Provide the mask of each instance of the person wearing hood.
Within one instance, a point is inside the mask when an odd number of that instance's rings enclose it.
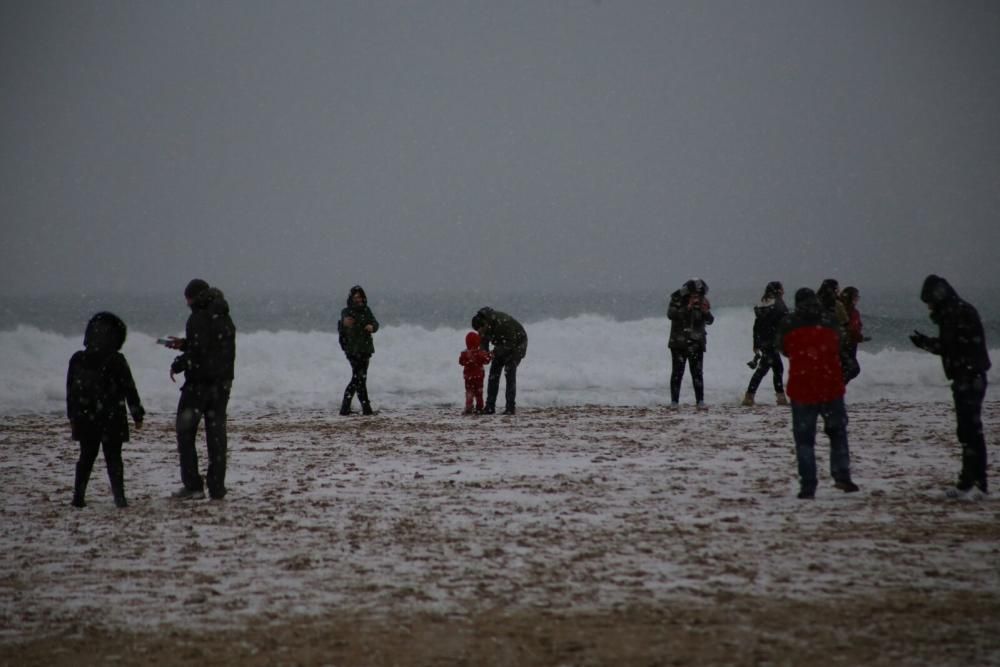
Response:
[[[765,375],[771,370],[773,377],[773,384],[777,405],[787,405],[788,401],[784,392],[783,377],[784,370],[781,357],[775,346],[778,327],[788,313],[788,309],[783,300],[783,287],[780,282],[774,281],[767,284],[760,304],[754,307],[755,319],[753,330],[753,345],[754,359],[750,364],[751,368],[755,368],[742,402],[742,406],[753,406],[756,392]]]
[[[175,425],[183,487],[172,496],[180,500],[203,499],[206,483],[211,499],[220,500],[227,494],[225,480],[227,461],[227,409],[234,377],[236,328],[231,318],[229,306],[221,290],[211,287],[203,279],[192,279],[186,287],[183,294],[191,312],[186,324],[184,338],[170,337],[165,346],[183,352],[171,364],[170,379],[175,382],[175,375],[183,373],[185,377],[178,405]],[[205,478],[200,474],[196,447],[197,429],[204,416],[209,464]]]
[[[776,343],[778,350],[790,360],[787,393],[791,403],[792,423],[800,485],[799,499],[814,499],[817,486],[815,451],[817,419],[823,417],[824,430],[830,441],[830,473],[838,490],[855,493],[860,488],[852,481],[847,432],[848,418],[844,401],[845,387],[842,366],[843,347],[840,338],[840,327],[833,317],[823,308],[814,291],[808,288],[800,288],[795,295],[795,310],[781,322]]]
[[[703,357],[706,350],[707,333],[706,326],[714,323],[714,316],[711,311],[707,297],[708,285],[701,279],[694,278],[685,282],[681,289],[677,290],[671,294],[667,315],[671,323],[668,346],[671,352],[672,362],[672,371],[670,381],[671,405],[675,407],[679,404],[680,389],[686,365],[690,364],[690,371],[697,407],[704,407]]]
[[[367,375],[371,356],[375,353],[372,334],[378,331],[380,325],[368,305],[366,293],[360,285],[355,285],[350,289],[345,308],[341,312],[341,316],[338,325],[339,342],[352,369],[352,377],[344,392],[340,411],[341,415],[350,415],[353,398],[356,392],[360,402],[363,415],[372,415],[373,411],[370,402],[367,389]]]
[[[463,368],[463,374],[465,389],[465,409],[463,414],[482,413],[484,408],[483,395],[483,384],[485,375],[484,366],[491,361],[492,355],[488,351],[481,349],[481,338],[478,332],[472,331],[467,333],[465,340],[466,348],[460,354],[458,362]]]
[[[129,441],[129,430],[126,408],[131,415],[136,429],[141,429],[145,412],[141,403],[128,362],[121,352],[127,333],[127,327],[120,318],[109,312],[99,312],[90,319],[85,330],[84,349],[73,354],[70,360],[67,376],[67,411],[73,439],[79,442],[80,453],[75,472],[74,492],[71,505],[80,509],[86,506],[85,493],[94,463],[102,447],[115,505],[121,509],[127,506],[124,488],[124,470],[121,452],[123,443]]]
[[[499,390],[500,373],[505,375],[505,415],[513,415],[516,411],[516,375],[518,366],[527,354],[528,338],[523,325],[510,315],[484,306],[472,317],[471,326],[481,337],[481,348],[489,352],[491,343],[493,359],[490,366],[487,384],[487,393],[483,414],[494,414]]]
[[[982,407],[987,387],[987,372],[991,367],[983,326],[977,310],[970,304],[962,299],[945,279],[932,274],[925,279],[919,298],[929,307],[931,320],[939,327],[939,337],[930,337],[916,330],[910,338],[917,347],[940,356],[946,378],[950,380],[957,424],[957,437],[962,446],[961,467],[956,486],[946,492],[951,497],[965,497],[988,493],[987,472],[987,453],[981,417]]]

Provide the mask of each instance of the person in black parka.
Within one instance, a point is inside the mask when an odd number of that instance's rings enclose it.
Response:
[[[987,453],[981,417],[982,407],[987,387],[987,372],[991,366],[986,343],[984,329],[978,312],[972,305],[961,299],[954,289],[944,278],[931,274],[924,281],[920,297],[930,310],[930,318],[939,328],[939,337],[930,337],[916,330],[910,338],[916,346],[941,357],[945,375],[951,382],[957,425],[957,437],[962,446],[962,463],[956,487],[948,490],[948,495],[954,497],[965,496],[976,487],[984,494],[988,492],[987,471]]]
[[[773,384],[777,405],[788,405],[784,391],[783,378],[784,369],[781,356],[776,347],[776,343],[779,324],[789,312],[783,300],[783,285],[776,280],[767,284],[760,304],[754,307],[755,319],[753,330],[753,348],[755,369],[742,402],[744,406],[753,406],[755,394],[761,382],[770,370],[773,375]]]
[[[185,287],[184,296],[191,310],[184,338],[172,338],[166,346],[183,351],[172,363],[170,373],[171,381],[177,373],[184,373],[185,379],[177,409],[176,433],[183,487],[172,495],[183,500],[204,498],[204,488],[207,483],[210,498],[220,500],[227,494],[225,480],[227,461],[227,408],[234,376],[236,328],[231,318],[229,306],[221,290],[211,287],[204,280],[194,279]],[[204,416],[209,463],[205,479],[200,475],[196,445],[197,429]]]
[[[370,402],[367,389],[367,376],[370,359],[374,352],[373,334],[379,330],[379,323],[368,305],[366,293],[360,285],[355,285],[350,290],[346,305],[338,322],[339,343],[347,358],[352,370],[352,377],[344,392],[340,413],[345,416],[351,414],[351,403],[356,392],[360,401],[363,415],[372,415],[373,411]]]
[[[526,355],[528,344],[528,337],[523,325],[510,315],[484,306],[472,318],[471,327],[479,333],[481,340],[481,348],[489,352],[491,343],[493,359],[490,366],[487,385],[487,393],[483,414],[495,414],[501,372],[505,377],[505,415],[513,415],[516,411],[516,402],[517,368]]]
[[[121,508],[128,506],[124,491],[124,473],[121,452],[123,443],[129,441],[129,431],[126,409],[131,413],[136,429],[142,429],[144,411],[127,360],[120,351],[126,339],[127,327],[120,318],[110,312],[99,312],[91,318],[86,328],[84,340],[84,350],[76,352],[70,359],[67,377],[67,413],[71,426],[73,439],[80,442],[80,455],[76,467],[72,506],[81,508],[86,506],[85,493],[94,462],[102,447],[115,504]]]
[[[672,371],[670,380],[671,406],[678,406],[680,390],[686,364],[690,363],[690,370],[697,406],[704,407],[703,360],[707,338],[706,325],[710,325],[715,321],[707,297],[708,286],[703,280],[694,278],[687,281],[682,287],[671,294],[667,315],[671,323],[670,334],[668,346],[671,352],[672,362]]]

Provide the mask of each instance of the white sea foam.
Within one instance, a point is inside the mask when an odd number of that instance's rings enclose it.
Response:
[[[586,315],[563,319],[529,323],[529,353],[518,372],[518,404],[525,407],[594,404],[621,405],[651,405],[667,403],[670,360],[666,344],[668,321],[662,317],[623,322],[599,316]],[[234,410],[320,408],[336,406],[351,372],[332,332],[273,332],[242,332],[238,335],[236,378],[231,405]],[[456,361],[464,343],[465,329],[385,326],[376,334],[376,352],[370,367],[369,390],[376,408],[458,405],[464,400],[460,367]],[[81,346],[82,336],[65,336],[23,326],[0,333],[0,362],[7,378],[0,390],[0,415],[64,410],[66,368],[70,355]],[[859,356],[863,374],[849,386],[848,401],[869,402],[885,399],[912,401],[949,400],[948,386],[937,357],[915,350],[883,349],[869,354],[862,349]],[[705,362],[706,399],[710,403],[739,401],[750,376],[752,313],[746,308],[721,308],[711,328]],[[155,344],[153,335],[131,330],[124,348],[146,408],[157,413],[174,410],[182,377],[172,385],[167,372],[175,353]],[[757,399],[771,401],[771,379],[764,379]],[[682,402],[693,401],[689,375],[684,378]]]

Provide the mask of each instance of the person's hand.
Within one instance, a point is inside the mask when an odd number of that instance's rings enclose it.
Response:
[[[351,316],[345,316],[342,321],[344,326],[348,328],[354,327],[353,326],[355,322],[354,318]]]
[[[169,374],[169,375],[171,382],[176,383],[175,374],[172,369]]]
[[[916,347],[926,350],[929,348],[929,337],[924,334],[920,332],[915,330],[911,336],[910,334],[910,339]]]
[[[710,308],[710,305],[707,299],[702,299],[700,302],[700,307],[703,312],[708,312]]]
[[[370,324],[365,326],[365,331],[369,333],[373,333],[374,329],[373,325]]]
[[[178,350],[182,348],[186,342],[184,338],[180,338],[175,336],[167,336],[167,343],[165,343],[165,347],[172,349]]]

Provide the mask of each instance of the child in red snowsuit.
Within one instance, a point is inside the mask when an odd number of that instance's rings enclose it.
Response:
[[[460,354],[459,363],[464,368],[463,373],[465,385],[465,407],[464,414],[473,414],[473,401],[475,401],[475,412],[480,414],[483,410],[483,384],[485,375],[484,366],[492,360],[492,355],[488,350],[480,349],[481,339],[477,332],[473,331],[466,335],[466,349]]]

